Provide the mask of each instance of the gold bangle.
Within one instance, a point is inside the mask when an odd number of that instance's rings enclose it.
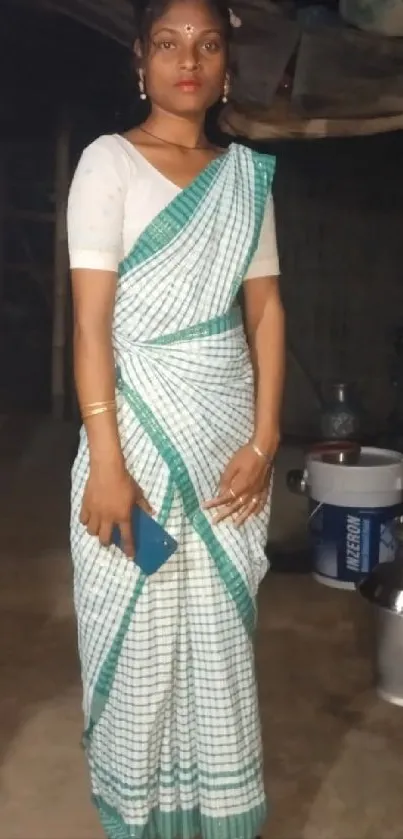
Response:
[[[255,454],[260,458],[266,460],[269,464],[271,461],[271,459],[269,455],[265,453],[252,441],[250,445]]]
[[[104,407],[105,406],[115,406],[116,404],[116,399],[112,399],[110,400],[106,400],[87,404],[82,407],[82,411],[85,412],[94,408]]]
[[[93,416],[99,415],[104,413],[116,411],[116,403],[111,404],[105,404],[98,407],[92,408],[82,413],[83,421]]]

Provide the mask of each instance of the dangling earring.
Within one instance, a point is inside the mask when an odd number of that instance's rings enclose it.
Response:
[[[138,85],[140,93],[140,99],[144,101],[144,100],[148,99],[145,91],[144,72],[142,69],[139,72],[139,80]]]
[[[227,104],[230,91],[230,78],[228,73],[227,73],[225,78],[224,89],[222,98],[222,102],[223,104]]]

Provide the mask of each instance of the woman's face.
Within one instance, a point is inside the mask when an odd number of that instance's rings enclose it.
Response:
[[[186,116],[201,115],[220,98],[223,92],[226,71],[227,53],[224,31],[220,20],[202,0],[173,0],[165,12],[152,27],[149,44],[145,46],[146,51],[142,58],[146,91],[152,103],[167,113]]]

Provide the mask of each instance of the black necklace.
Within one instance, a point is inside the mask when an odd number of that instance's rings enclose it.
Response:
[[[171,141],[165,139],[148,131],[142,127],[139,127],[139,130],[143,133],[163,143],[177,147],[188,151],[199,150],[209,150],[210,148],[209,146],[197,145],[193,147],[190,147]]]

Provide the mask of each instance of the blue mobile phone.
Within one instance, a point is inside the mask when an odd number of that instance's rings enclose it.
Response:
[[[135,562],[144,573],[149,576],[159,570],[178,548],[178,544],[165,530],[158,522],[145,512],[142,508],[135,506],[132,512],[132,530],[135,548]],[[121,549],[121,535],[119,527],[115,526],[112,532],[112,543]]]

